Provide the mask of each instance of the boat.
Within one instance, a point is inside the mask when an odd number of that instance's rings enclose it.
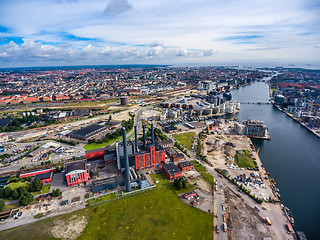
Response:
[[[288,209],[285,205],[284,208],[283,207],[286,216],[291,224],[292,224],[293,227],[294,225],[294,220],[293,215],[289,208]]]

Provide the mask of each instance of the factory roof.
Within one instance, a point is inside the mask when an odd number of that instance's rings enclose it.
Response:
[[[123,178],[119,176],[114,176],[116,177],[107,178],[95,181],[92,183],[92,187],[94,188],[105,185],[112,184],[118,182],[123,182]]]
[[[86,170],[86,161],[78,161],[76,162],[66,163],[65,167],[66,171],[66,175],[67,174],[73,171],[78,170]]]
[[[40,179],[41,180],[50,178],[53,173],[54,172],[48,172],[46,173],[40,174],[35,176],[34,179]]]
[[[1,127],[5,127],[15,118],[1,118],[0,121],[0,125]]]
[[[171,163],[169,164],[167,164],[163,165],[163,167],[167,173],[168,172],[171,176],[171,174],[180,173],[181,171],[175,164]]]
[[[179,166],[183,168],[184,167],[194,166],[193,165],[190,161],[184,161],[186,162],[181,162],[180,161]]]
[[[103,130],[107,128],[104,126],[99,125],[95,124],[92,124],[88,126],[74,131],[69,134],[71,136],[77,136],[86,137],[100,130]]]

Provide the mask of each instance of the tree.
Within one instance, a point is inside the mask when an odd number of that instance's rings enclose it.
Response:
[[[0,191],[0,198],[4,198],[4,190],[5,192],[4,188],[1,188]]]
[[[32,194],[28,192],[24,194],[21,196],[20,195],[19,202],[20,204],[24,206],[26,206],[32,202],[34,198]]]
[[[18,191],[17,188],[13,190],[11,196],[13,199],[18,199],[19,197],[20,196]]]
[[[56,190],[56,195],[59,196],[61,195],[61,192],[59,188],[57,189]]]
[[[34,192],[42,190],[43,184],[40,179],[36,179],[32,181],[31,181],[29,186],[29,190],[30,192]]]
[[[2,200],[0,200],[0,212],[4,209],[5,205],[4,201]]]
[[[26,193],[28,192],[28,191],[27,187],[23,186],[19,186],[21,187],[17,188],[17,190],[19,194],[19,196],[21,196]]]
[[[26,180],[29,182],[30,182],[32,178],[33,177],[29,176],[25,178],[27,179]]]
[[[51,195],[53,196],[51,197],[56,197],[57,195],[56,196],[56,191],[57,190],[53,189]]]
[[[53,189],[52,192],[52,197],[57,197],[61,195],[61,192],[59,188],[57,189]]]
[[[8,187],[5,187],[4,192],[4,197],[6,198],[10,198],[12,193],[12,190],[10,186],[6,186]]]

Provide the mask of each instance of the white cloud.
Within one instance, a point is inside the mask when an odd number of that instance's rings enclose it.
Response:
[[[223,62],[236,60],[281,59],[315,61],[319,59],[320,20],[319,7],[314,0],[311,5],[310,1],[290,0],[271,0],[267,2],[252,0],[239,1],[235,0],[226,1],[216,0],[186,0],[182,1],[160,0],[108,0],[97,0],[93,1],[81,0],[53,0],[49,1],[31,0],[0,1],[0,26],[6,27],[11,32],[0,32],[0,57],[9,61],[16,53],[22,59],[16,58],[22,65],[25,58],[25,64],[31,64],[39,59],[58,62],[62,58],[60,65],[69,64],[69,59],[76,62],[86,61],[93,64],[104,59],[127,62],[125,61],[151,61],[162,63],[170,62],[205,61],[210,62],[214,60]],[[2,43],[1,39],[7,37],[22,37],[26,39],[24,43],[15,45]],[[261,35],[261,38],[242,40],[232,40],[232,36]],[[61,33],[70,34],[69,38]]]

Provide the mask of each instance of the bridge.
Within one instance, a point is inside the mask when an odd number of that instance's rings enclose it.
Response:
[[[270,102],[240,102],[240,104],[249,104],[264,105],[268,105],[272,103]]]

